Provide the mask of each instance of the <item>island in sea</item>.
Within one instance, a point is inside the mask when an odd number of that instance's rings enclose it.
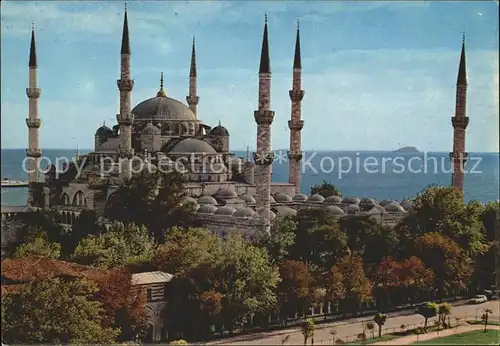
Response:
[[[396,150],[394,150],[394,152],[411,153],[417,153],[421,152],[415,147],[411,146],[404,146],[406,147],[402,147]]]

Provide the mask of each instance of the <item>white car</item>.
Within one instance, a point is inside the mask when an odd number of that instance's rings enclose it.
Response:
[[[477,295],[475,296],[469,300],[470,303],[477,304],[483,303],[487,301],[487,297],[484,295]]]

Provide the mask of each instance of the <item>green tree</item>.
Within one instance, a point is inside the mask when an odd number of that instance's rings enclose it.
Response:
[[[76,262],[87,265],[105,268],[112,268],[119,267],[132,262],[151,261],[155,248],[155,244],[146,227],[137,225],[132,223],[125,225],[120,222],[113,222],[109,227],[108,231],[102,234],[96,235],[90,235],[84,238],[76,248],[72,258]]]
[[[282,217],[278,216],[273,222],[269,233],[264,233],[258,236],[255,240],[255,244],[266,249],[268,253],[270,261],[274,264],[276,264],[289,257],[292,248],[295,243],[297,224],[291,217]]]
[[[323,180],[320,184],[316,184],[311,187],[311,195],[318,194],[322,195],[325,198],[332,196],[337,196],[341,197],[343,195],[342,194],[338,188],[332,184],[325,180]]]
[[[53,278],[26,284],[18,293],[10,293],[1,298],[5,316],[2,326],[2,341],[11,344],[43,344],[62,343],[83,344],[114,343],[119,331],[112,328],[102,328],[101,323],[101,318],[103,311],[101,303],[90,299],[92,295],[96,293],[97,288],[94,284],[84,280],[64,281],[58,278]]]
[[[446,322],[446,318],[451,314],[452,307],[450,303],[445,302],[438,305],[438,310],[439,320],[444,329],[449,327]]]
[[[427,325],[428,319],[437,316],[439,312],[439,308],[438,305],[432,302],[427,302],[427,303],[418,307],[418,314],[422,315],[423,316],[425,320],[424,325],[424,330],[427,330]]]
[[[33,256],[43,257],[52,259],[56,259],[60,258],[61,254],[61,245],[58,243],[50,243],[47,238],[47,234],[40,232],[35,235],[34,239],[30,242],[19,245],[13,255],[14,258],[17,258]]]
[[[313,320],[311,319],[307,319],[301,323],[301,331],[303,335],[304,339],[304,345],[308,344],[307,343],[307,340],[312,339],[312,340],[314,339],[315,329],[315,325]],[[312,342],[311,344],[313,344],[313,341]]]
[[[382,333],[382,328],[385,323],[386,323],[387,319],[387,315],[381,313],[377,313],[374,317],[374,322],[378,325],[379,329],[379,338],[381,337]]]

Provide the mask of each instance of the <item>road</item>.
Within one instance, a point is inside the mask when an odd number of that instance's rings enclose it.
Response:
[[[210,342],[207,344],[216,345],[230,344],[233,345],[247,345],[272,344],[277,345],[282,344],[282,338],[289,336],[286,345],[295,344],[303,344],[303,337],[299,327],[294,327],[284,330],[267,332],[241,336]],[[335,339],[341,339],[345,342],[350,342],[355,341],[357,335],[363,331],[363,322],[374,319],[371,317],[362,317],[339,322],[317,325],[314,340],[314,344],[331,344],[332,338],[330,332],[333,328],[336,332]],[[459,317],[462,321],[468,319],[475,319],[476,315],[480,318],[482,309],[491,309],[494,316],[489,320],[500,320],[499,316],[500,312],[500,300],[494,300],[482,304],[472,305],[468,304],[462,305],[453,304],[451,321],[453,325],[455,322],[454,316]],[[387,314],[388,317],[383,332],[399,331],[402,324],[411,327],[417,324],[423,324],[424,319],[421,315],[415,314],[407,314],[410,312],[407,311],[403,312],[396,312]],[[428,325],[432,326],[436,318],[428,320]],[[377,332],[377,326],[375,326],[375,332]]]

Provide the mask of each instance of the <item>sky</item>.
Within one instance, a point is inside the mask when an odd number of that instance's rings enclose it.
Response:
[[[272,1],[127,1],[132,57],[133,105],[155,96],[159,86],[160,72],[164,73],[167,96],[186,102],[192,38],[196,37],[199,106],[197,117],[213,127],[220,121],[230,132],[230,144],[233,151],[256,146],[256,126],[253,115],[258,103],[258,71],[265,11],[268,12],[272,77],[271,108],[276,112],[272,127],[272,148],[280,149],[289,147],[290,90],[297,18],[300,24],[304,98],[302,104],[302,117],[305,123],[302,133],[303,150],[394,150],[405,145],[428,151],[451,151],[452,144],[451,118],[454,112],[457,74],[463,31],[466,35],[468,87],[467,114],[470,118],[466,136],[466,149],[470,152],[499,152],[498,1],[385,1],[342,2],[338,1]],[[7,1],[1,1],[1,148],[26,148],[28,141],[25,120],[28,114],[28,100],[26,94],[31,23],[35,24],[40,89],[39,115],[42,120],[40,142],[41,148],[93,148],[95,130],[105,121],[108,126],[114,125],[119,108],[119,93],[116,82],[120,69],[120,50],[124,3],[120,1]]]

